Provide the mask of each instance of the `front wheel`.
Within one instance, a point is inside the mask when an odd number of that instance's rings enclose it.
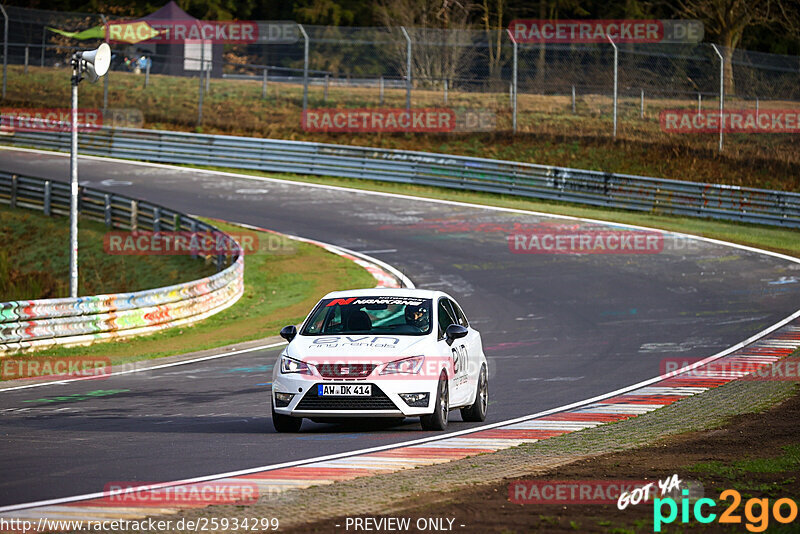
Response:
[[[463,421],[468,422],[482,422],[485,420],[488,406],[488,380],[485,366],[482,366],[478,382],[475,401],[471,406],[465,407],[460,410]]]
[[[421,426],[425,430],[434,430],[438,431],[445,430],[448,424],[449,408],[449,396],[448,385],[446,376],[442,374],[438,385],[434,411],[431,415],[425,415],[420,417]]]
[[[272,419],[275,430],[280,433],[298,433],[302,424],[302,418],[295,417],[279,414],[275,412],[274,407],[272,410]]]

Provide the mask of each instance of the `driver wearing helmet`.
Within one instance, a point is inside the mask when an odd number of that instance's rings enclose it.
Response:
[[[420,329],[420,331],[425,331],[428,329],[430,322],[430,315],[426,306],[422,305],[407,305],[405,308],[405,320],[407,324],[414,326]]]

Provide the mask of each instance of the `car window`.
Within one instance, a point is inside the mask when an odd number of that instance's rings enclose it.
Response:
[[[431,299],[409,297],[370,296],[349,298],[327,299],[321,301],[312,313],[300,335],[351,334],[368,334],[425,335],[431,332],[431,320],[432,303]]]
[[[446,330],[448,326],[455,323],[456,321],[453,317],[453,313],[445,298],[439,299],[438,310],[438,321],[439,329],[438,327],[439,338],[443,338]]]
[[[470,327],[468,321],[463,311],[455,301],[448,300],[452,307],[455,313],[455,316],[459,325],[466,327]]]

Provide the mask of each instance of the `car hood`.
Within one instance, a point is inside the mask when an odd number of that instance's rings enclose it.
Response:
[[[286,349],[289,357],[304,361],[314,361],[318,362],[328,360],[332,363],[343,361],[352,362],[387,362],[409,356],[431,354],[431,336],[401,336],[349,335],[333,336],[297,336]]]

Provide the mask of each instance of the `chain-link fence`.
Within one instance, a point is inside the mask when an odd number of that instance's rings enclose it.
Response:
[[[97,107],[138,108],[145,126],[173,125],[269,136],[294,137],[302,130],[304,109],[449,108],[459,112],[473,110],[488,113],[492,120],[473,129],[538,134],[659,139],[676,139],[677,133],[665,131],[660,117],[665,110],[718,111],[722,95],[726,110],[796,109],[800,96],[800,58],[726,49],[709,44],[514,44],[505,29],[356,28],[305,25],[300,28],[296,42],[227,44],[209,43],[113,45],[112,71],[103,83],[81,89],[81,100]],[[100,40],[78,41],[60,33],[87,30],[116,17],[7,7],[9,26],[7,43],[8,87],[4,106],[50,106],[58,102],[67,103],[69,58],[74,49],[95,47]],[[716,135],[706,132],[682,137],[699,145],[716,146]],[[732,135],[732,145],[777,137]]]

